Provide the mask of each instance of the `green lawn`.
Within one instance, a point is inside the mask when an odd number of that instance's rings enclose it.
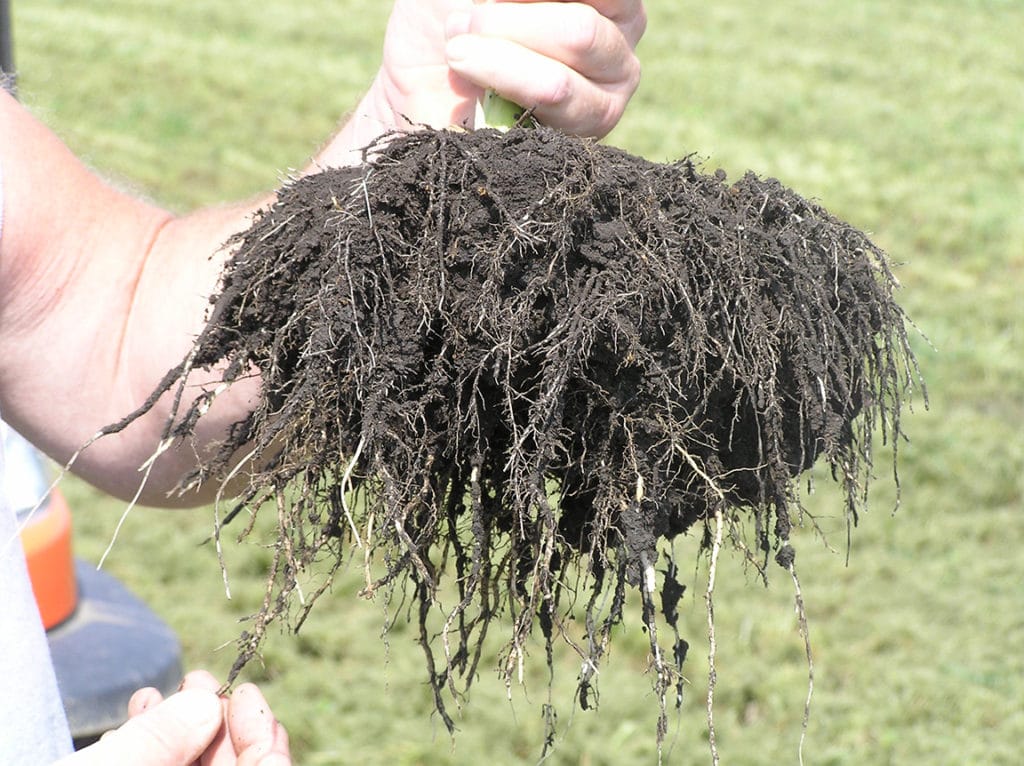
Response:
[[[900,264],[901,300],[928,339],[914,338],[932,401],[928,411],[919,397],[905,424],[912,440],[900,447],[902,503],[896,514],[888,453],[879,451],[871,509],[854,532],[848,562],[840,499],[823,475],[806,503],[829,535],[826,545],[807,528],[796,539],[815,656],[815,691],[804,762],[818,764],[1019,764],[1024,731],[1024,353],[1024,58],[1019,54],[1024,4],[1007,0],[726,1],[649,0],[650,27],[641,49],[646,76],[630,112],[608,141],[653,159],[669,160],[694,152],[737,177],[746,168],[777,177],[873,235]],[[371,79],[388,4],[380,0],[314,0],[257,7],[240,1],[13,0],[22,97],[101,172],[178,210],[257,193],[302,164]],[[533,764],[539,752],[546,673],[539,645],[524,689],[506,690],[485,664],[452,741],[432,711],[413,631],[400,623],[382,638],[383,605],[356,599],[361,574],[352,567],[298,636],[274,635],[247,677],[259,680],[290,731],[299,764]],[[717,727],[724,764],[796,763],[807,678],[790,581],[780,569],[766,590],[729,555],[719,571]],[[211,525],[211,514],[140,510],[131,515],[106,567],[144,597],[181,634],[187,663],[223,673],[233,658],[229,643],[258,599],[268,552],[255,543],[229,548],[233,600],[226,601],[214,552],[199,545]],[[573,711],[572,694],[579,663],[566,653],[556,662],[560,744],[549,764],[653,763],[656,707],[646,669],[646,640],[635,608],[618,632],[600,682],[600,710]],[[686,670],[692,685],[668,740],[667,764],[709,763],[704,706],[707,649],[703,591],[707,563],[695,557],[681,622],[692,647]],[[70,480],[63,485],[76,510],[78,553],[94,560],[103,551],[124,506]],[[687,537],[676,550],[696,552],[696,540]]]

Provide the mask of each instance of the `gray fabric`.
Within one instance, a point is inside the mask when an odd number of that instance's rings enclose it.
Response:
[[[7,425],[0,423],[0,558],[0,763],[27,766],[50,763],[71,752],[71,739],[51,662],[44,630],[32,592],[20,540],[15,512],[7,500],[7,489],[17,490],[30,476],[14,462],[6,459]],[[0,167],[0,236],[2,236],[3,200],[2,171]]]
[[[3,606],[0,610],[0,755],[1,762],[26,766],[50,763],[71,752],[71,740],[50,660],[48,646],[29,583],[13,513],[5,504],[0,510],[0,582]]]

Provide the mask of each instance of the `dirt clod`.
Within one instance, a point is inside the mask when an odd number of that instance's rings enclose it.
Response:
[[[182,487],[224,478],[233,457],[250,454],[253,473],[239,503],[254,509],[270,501],[279,512],[280,536],[268,600],[242,647],[241,662],[252,656],[269,621],[287,612],[297,572],[318,556],[351,556],[351,542],[367,546],[386,571],[367,591],[411,581],[431,683],[442,715],[456,678],[473,679],[483,635],[498,614],[511,625],[501,669],[510,679],[535,628],[548,645],[581,629],[565,627],[568,572],[575,572],[572,599],[587,601],[579,700],[586,704],[612,628],[621,616],[627,585],[641,589],[652,647],[656,641],[655,583],[662,574],[661,611],[673,626],[682,589],[673,568],[656,570],[660,541],[723,517],[748,554],[762,568],[772,556],[792,562],[789,534],[798,506],[793,479],[822,458],[845,489],[850,514],[856,515],[870,470],[870,436],[877,423],[895,440],[913,365],[887,258],[865,235],[777,182],[750,173],[730,184],[722,172],[707,174],[690,158],[666,166],[546,129],[425,133],[391,137],[360,167],[323,172],[291,183],[236,243],[208,324],[189,358],[164,381],[163,391],[178,387],[191,367],[218,368],[229,383],[258,369],[264,389],[261,403]],[[459,598],[437,618],[436,590],[443,577],[454,577]],[[200,410],[183,408],[168,434],[188,439]],[[661,696],[678,682],[678,667],[656,667]],[[682,661],[688,644],[675,632],[664,656]]]

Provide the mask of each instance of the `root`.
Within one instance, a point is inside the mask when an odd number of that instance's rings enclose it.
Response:
[[[809,726],[811,706],[814,687],[814,665],[807,617],[800,583],[795,566],[795,551],[787,541],[782,547],[777,555],[777,560],[780,565],[787,569],[792,579],[794,590],[795,609],[797,617],[800,634],[803,640],[808,673],[808,684],[801,726],[801,733],[798,748],[798,763],[803,766],[803,749]]]
[[[498,668],[507,686],[520,680],[528,646],[539,628],[552,674],[551,641],[567,640],[582,659],[576,699],[582,709],[597,703],[599,668],[631,587],[639,589],[657,697],[659,750],[666,735],[669,694],[681,705],[686,642],[678,632],[676,561],[658,570],[659,544],[697,527],[710,536],[708,720],[713,758],[718,759],[712,707],[715,681],[714,578],[722,545],[733,544],[764,579],[770,554],[788,540],[792,520],[802,517],[792,483],[818,461],[825,461],[844,491],[851,527],[866,503],[873,433],[880,426],[893,446],[900,439],[900,405],[918,379],[887,258],[865,235],[771,179],[704,174],[690,158],[663,166],[599,144],[541,130],[427,132],[392,137],[368,149],[363,167],[332,170],[290,182],[247,232],[238,235],[207,325],[188,354],[138,410],[103,432],[119,430],[174,392],[164,440],[189,441],[210,402],[224,388],[259,371],[262,400],[182,482],[181,489],[237,477],[237,455],[246,455],[245,482],[236,505],[216,526],[215,536],[237,513],[275,507],[279,523],[265,599],[241,642],[233,676],[254,656],[270,621],[302,624],[323,588],[302,594],[296,578],[310,562],[329,559],[333,568],[360,548],[367,595],[408,596],[439,715],[452,728],[445,704],[460,703],[478,671],[482,642],[497,615],[509,620]],[[216,390],[186,399],[187,376],[198,369],[220,371]],[[576,594],[585,602],[585,639],[567,636]],[[448,579],[459,592],[453,606],[440,610],[437,590]],[[663,573],[660,616],[655,601],[658,571]]]
[[[174,440],[164,439],[153,454],[143,465],[140,470],[143,474],[136,492],[121,515],[112,536],[97,565],[97,569],[101,569],[114,546],[127,517],[136,506],[140,497],[146,486],[154,465],[159,456],[172,446]]]
[[[716,658],[717,646],[715,625],[714,596],[718,559],[721,551],[724,524],[722,509],[718,508],[714,517],[715,525],[713,541],[711,546],[707,588],[705,594],[708,629],[709,655],[708,688],[706,704],[709,744],[713,766],[718,766],[719,762],[714,714],[714,693],[717,680]]]

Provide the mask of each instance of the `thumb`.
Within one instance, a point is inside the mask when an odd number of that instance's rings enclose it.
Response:
[[[132,764],[136,766],[187,766],[198,759],[216,736],[223,723],[223,709],[220,700],[214,692],[203,689],[187,689],[173,695],[158,705],[133,718],[118,729],[107,733],[99,742],[61,761],[59,766],[96,766],[112,764]]]

